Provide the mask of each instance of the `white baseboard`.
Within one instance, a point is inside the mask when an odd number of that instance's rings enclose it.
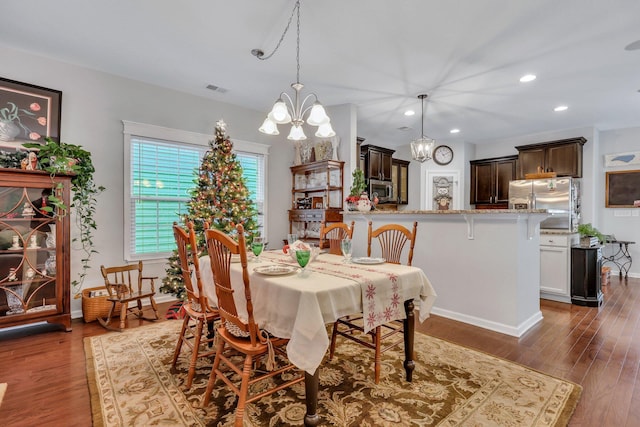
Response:
[[[543,319],[542,312],[539,311],[515,327],[501,323],[495,322],[480,318],[435,307],[433,307],[431,313],[447,318],[480,327],[486,329],[512,336],[519,337],[528,331],[532,327]]]

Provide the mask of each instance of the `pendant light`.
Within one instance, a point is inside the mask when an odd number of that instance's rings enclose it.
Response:
[[[295,91],[293,99],[286,93],[282,92],[258,131],[271,135],[279,135],[277,124],[291,124],[292,126],[287,139],[295,141],[306,140],[306,136],[302,126],[308,113],[306,120],[307,124],[319,127],[315,134],[319,137],[331,137],[336,135],[331,125],[330,120],[316,94],[312,93],[308,95],[300,102],[301,97],[300,92],[305,86],[299,82],[300,66],[300,0],[297,0],[288,23],[280,39],[273,52],[266,57],[261,49],[254,49],[250,52],[259,59],[264,60],[268,59],[277,51],[289,28],[293,15],[297,12],[297,30],[296,59],[297,65],[296,82],[290,85]]]
[[[412,158],[422,163],[432,158],[432,152],[435,145],[435,140],[425,136],[424,131],[424,102],[428,95],[422,94],[417,96],[422,102],[422,129],[421,138],[411,141],[411,148]]]

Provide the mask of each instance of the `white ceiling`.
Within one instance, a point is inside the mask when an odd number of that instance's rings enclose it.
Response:
[[[640,39],[640,0],[303,0],[301,10],[301,58],[300,81],[326,105],[356,104],[358,115],[358,135],[380,144],[396,147],[420,136],[421,118],[418,94],[427,93],[425,134],[440,141],[464,141],[480,143],[526,134],[591,126],[602,130],[640,125],[640,50],[625,50],[625,46]],[[295,81],[295,19],[279,50],[270,60],[260,61],[249,53],[255,47],[270,53],[277,44],[292,11],[295,0],[120,0],[98,1],[76,0],[4,0],[0,8],[0,44],[118,75],[241,106],[267,111],[281,92]],[[518,78],[529,72],[539,76],[533,83],[521,84]],[[209,83],[227,90],[223,94],[205,88]],[[570,108],[559,114],[552,109],[562,103]],[[418,114],[408,118],[402,113],[412,107]],[[450,128],[461,128],[460,134],[450,135]]]

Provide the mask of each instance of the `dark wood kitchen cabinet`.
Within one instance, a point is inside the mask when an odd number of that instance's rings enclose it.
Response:
[[[371,145],[363,145],[361,148],[361,153],[364,154],[365,168],[364,170],[366,179],[374,179],[391,181],[392,177],[392,157],[395,150],[385,148]]]
[[[500,209],[508,207],[508,200],[509,182],[516,178],[516,171],[518,160],[517,155],[503,157],[477,160],[470,161],[470,172],[471,176],[470,187],[470,203],[476,206],[477,209]]]
[[[408,174],[410,161],[408,161],[397,159],[393,159],[392,164],[392,178],[393,194],[395,201],[399,204],[404,205],[408,204]]]
[[[526,174],[534,174],[540,172],[554,172],[559,176],[569,176],[578,178],[582,177],[583,149],[586,139],[582,137],[573,138],[514,147],[519,151],[518,164],[518,179],[524,179]]]

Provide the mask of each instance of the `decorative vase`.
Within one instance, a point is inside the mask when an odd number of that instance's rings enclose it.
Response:
[[[367,212],[371,210],[372,205],[367,194],[363,193],[358,201],[356,205],[357,209],[362,212]]]
[[[14,141],[16,136],[20,133],[20,129],[17,125],[10,121],[0,120],[0,141],[4,141],[8,142],[10,141]]]
[[[45,262],[44,266],[45,268],[46,274],[50,276],[55,276],[56,274],[56,256],[54,252]]]
[[[55,248],[56,246],[56,235],[55,224],[49,224],[50,229],[51,231],[46,233],[47,235],[45,242],[47,248]]]
[[[17,285],[13,285],[7,286],[5,290],[7,302],[9,309],[6,313],[6,315],[19,314],[24,312],[23,301],[23,291],[24,289],[22,283]]]

